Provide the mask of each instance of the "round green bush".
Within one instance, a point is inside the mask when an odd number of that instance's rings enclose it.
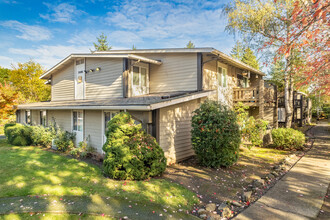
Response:
[[[277,148],[285,150],[297,150],[302,149],[304,144],[305,144],[305,135],[301,132],[297,130],[290,128],[280,128],[272,130],[273,145]]]
[[[5,134],[9,143],[13,145],[20,146],[25,146],[30,145],[32,144],[31,135],[31,128],[28,126],[20,124],[10,124],[12,125],[5,126]]]
[[[31,130],[31,136],[32,144],[36,146],[50,147],[52,143],[52,141],[55,137],[55,136],[51,130],[51,129],[43,127],[44,126],[30,126]]]
[[[195,115],[192,118],[192,128],[191,132],[192,138],[192,145],[199,162],[202,166],[211,167],[230,166],[238,160],[239,154],[239,148],[241,141],[240,131],[235,112],[229,109],[228,107],[213,101],[208,101],[201,104],[200,108],[199,108],[194,111]]]
[[[118,113],[108,124],[108,129],[106,134],[107,140],[103,147],[104,152],[106,153],[103,164],[105,174],[114,179],[129,180],[141,180],[160,175],[166,170],[166,159],[162,150],[156,141],[154,137],[141,130],[141,125],[135,125],[131,115],[127,113]]]

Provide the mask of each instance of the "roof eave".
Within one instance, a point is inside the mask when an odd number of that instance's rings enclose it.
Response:
[[[218,50],[214,49],[213,50],[211,53],[234,63],[241,68],[243,68],[258,74],[263,76],[267,75],[265,73],[261,72],[261,71],[254,68],[238,60],[233,58],[226,54]]]

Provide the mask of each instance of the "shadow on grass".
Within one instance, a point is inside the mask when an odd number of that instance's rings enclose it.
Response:
[[[39,147],[19,147],[8,145],[4,140],[0,140],[0,197],[12,197],[32,195],[37,195],[42,196],[46,200],[52,196],[78,196],[77,198],[84,198],[84,202],[81,202],[79,210],[87,212],[94,210],[102,211],[96,207],[104,207],[115,209],[120,211],[125,214],[133,209],[128,207],[129,201],[136,201],[141,206],[145,207],[147,213],[152,215],[152,208],[160,212],[164,209],[181,210],[190,210],[192,206],[197,200],[194,193],[175,183],[162,179],[153,179],[149,181],[119,181],[113,180],[103,177],[102,172],[97,166],[89,164],[51,152],[45,150]],[[67,203],[62,205],[64,210],[72,211]],[[43,211],[50,206],[46,204],[39,208]],[[108,197],[112,199],[111,204],[104,199]],[[105,205],[109,203],[111,207]],[[143,211],[143,208],[138,208]]]

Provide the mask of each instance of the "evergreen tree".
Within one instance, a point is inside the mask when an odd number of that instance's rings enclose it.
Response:
[[[248,47],[244,50],[243,56],[241,60],[243,62],[246,64],[247,64],[256,69],[259,69],[259,64],[257,59],[252,50]]]
[[[190,41],[189,41],[186,46],[185,48],[195,48],[195,45]]]
[[[234,58],[240,60],[242,60],[243,55],[244,51],[244,47],[241,42],[237,41],[235,45],[232,49],[230,55]]]
[[[97,41],[97,43],[93,43],[94,45],[95,51],[107,51],[112,49],[112,46],[109,46],[107,40],[107,36],[103,35],[105,34],[103,33],[98,37],[97,38],[98,43]]]
[[[132,48],[132,50],[136,50],[137,49],[135,45],[133,43]]]

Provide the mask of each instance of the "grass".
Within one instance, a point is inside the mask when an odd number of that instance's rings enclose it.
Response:
[[[20,214],[16,214],[0,215],[0,219],[3,220],[15,220],[28,219],[35,220],[33,219],[44,220],[76,220],[80,219],[99,220],[111,220],[115,218],[113,218],[105,216],[98,216],[90,215],[82,214],[84,215],[72,214],[61,214],[43,213],[24,213]]]
[[[0,140],[0,197],[11,197],[33,195],[74,196],[84,196],[99,195],[103,197],[113,197],[131,200],[146,204],[151,203],[173,208],[181,207],[188,210],[198,201],[194,193],[175,183],[159,178],[146,181],[117,181],[104,177],[100,169],[96,166],[74,159],[63,156],[46,150],[42,148],[29,146],[23,147],[12,146],[7,144],[5,140]]]

